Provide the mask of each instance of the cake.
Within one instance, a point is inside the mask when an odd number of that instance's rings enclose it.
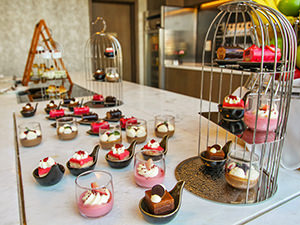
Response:
[[[91,183],[92,190],[88,190],[83,192],[79,197],[79,198],[77,202],[80,213],[85,216],[90,217],[100,217],[110,212],[113,206],[113,196],[109,189],[105,187],[100,188],[96,183]]]
[[[122,112],[118,109],[114,110],[110,110],[109,112],[106,112],[106,119],[110,120],[115,119],[120,119],[122,116]]]
[[[93,76],[95,79],[96,80],[104,80],[105,78],[105,71],[102,69],[97,69],[94,74]]]
[[[88,167],[92,165],[94,161],[93,162],[93,157],[89,156],[89,154],[85,151],[80,150],[80,151],[75,152],[75,153],[69,161],[70,167],[75,168],[84,168]]]
[[[157,184],[159,184],[163,182],[165,176],[165,172],[164,169],[161,168],[153,163],[153,161],[151,158],[146,161],[147,162],[138,162],[135,166],[135,180],[138,185],[144,187],[152,187]]]
[[[262,53],[262,49],[255,45],[252,45],[252,46],[245,50],[243,56],[243,60],[249,62],[261,62]],[[264,51],[263,63],[264,62],[273,62],[275,61],[275,46],[273,45],[268,45],[270,46],[265,46]],[[276,60],[279,61],[281,57],[281,49],[279,48],[277,48],[277,58]]]
[[[56,165],[56,162],[51,157],[47,157],[42,160],[40,160],[38,168],[38,176],[41,177],[45,177],[50,171],[53,165]]]
[[[244,101],[240,98],[237,96],[231,95],[229,95],[225,97],[223,101],[223,108],[244,108]]]
[[[174,125],[173,125],[169,122],[167,121],[166,121],[156,124],[155,129],[155,133],[157,137],[161,137],[161,138],[165,136],[165,135],[169,135],[169,137],[173,136],[174,132],[175,132],[175,128]]]
[[[52,100],[47,104],[46,109],[50,111],[50,110],[58,108],[57,107],[57,106],[53,100]]]
[[[222,46],[217,49],[217,59],[222,60],[231,60],[233,59],[237,60],[241,60],[243,57],[244,49],[240,47],[235,47],[231,46],[225,47]]]
[[[99,128],[108,129],[109,129],[109,123],[107,121],[103,121],[102,119],[102,121],[91,123],[91,131],[95,133],[99,133]]]
[[[115,56],[114,49],[113,47],[107,47],[104,52],[104,54],[105,56],[110,58]]]
[[[88,122],[97,121],[98,119],[98,115],[99,114],[90,112],[86,114],[83,114],[81,115],[82,119],[82,121]]]
[[[51,110],[50,111],[50,118],[56,118],[63,117],[65,114],[64,109],[53,109]]]
[[[75,107],[74,110],[74,115],[80,115],[89,113],[90,110],[88,106],[83,106],[85,107]]]
[[[175,207],[175,204],[174,199],[168,191],[167,192],[165,188],[162,184],[158,184],[153,186],[151,190],[149,190],[145,191],[145,202],[148,208],[151,213],[157,215],[161,215],[169,213],[173,211]]]
[[[35,129],[37,130],[33,130],[27,129],[27,130],[21,133],[20,134],[19,136],[21,145],[25,147],[30,147],[35,146],[41,143],[42,137],[41,130]]]
[[[59,139],[64,140],[69,140],[73,139],[77,136],[78,132],[77,126],[75,125],[64,124],[63,126],[57,126],[57,134]]]
[[[74,108],[79,106],[79,102],[74,99],[73,101],[73,99],[68,103],[68,107],[72,112],[74,109]]]
[[[210,146],[208,147],[205,155],[207,159],[214,160],[222,160],[225,158],[225,154],[224,151],[223,151],[221,146],[217,144],[216,144],[212,146]]]
[[[110,149],[116,144],[121,144],[122,141],[121,134],[119,131],[106,131],[102,134],[100,134],[100,143],[102,148],[105,149]]]
[[[130,125],[132,124],[128,125],[127,124],[126,131],[126,136],[129,143],[130,143],[135,140],[136,140],[137,143],[141,143],[145,142],[145,141],[147,137],[147,128],[145,126],[141,125],[140,126],[136,125]]]
[[[105,102],[109,104],[116,104],[116,97],[112,96],[108,96],[105,98]]]
[[[257,124],[256,129],[259,131],[266,131],[268,127],[268,119],[270,111],[270,109],[269,105],[264,104],[259,108],[257,116]],[[244,121],[249,128],[253,130],[255,129],[256,113],[256,112],[254,109],[253,111],[249,110],[250,111],[246,111],[244,117]],[[279,113],[274,104],[274,107],[272,107],[271,112],[269,126],[269,131],[275,131],[277,127],[278,117]]]
[[[226,164],[225,171],[225,178],[228,183],[229,184],[234,187],[240,189],[247,189],[247,188],[249,173],[250,172],[250,177],[249,188],[253,188],[257,184],[259,176],[259,172],[253,167],[252,166],[250,171],[250,168],[245,164],[241,164],[233,162]]]
[[[101,103],[99,102],[103,103],[104,102],[104,98],[103,95],[102,95],[97,94],[93,95],[93,102],[94,102]]]
[[[29,103],[27,103],[23,108],[22,106],[22,111],[25,112],[33,112],[34,110],[33,106]]]
[[[112,160],[124,160],[128,158],[130,154],[130,152],[129,151],[125,149],[124,145],[120,144],[115,144],[111,149],[111,150],[108,154],[108,158]]]
[[[156,151],[163,152],[164,150],[157,141],[153,139],[152,139],[141,149],[146,150],[150,150],[148,151],[146,151],[145,154],[150,155],[155,155],[157,154]],[[151,151],[152,150],[157,150],[155,151]]]

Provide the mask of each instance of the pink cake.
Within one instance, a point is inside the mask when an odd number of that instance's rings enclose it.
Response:
[[[54,109],[50,111],[50,117],[53,118],[60,117],[64,116],[64,109]]]
[[[90,111],[88,106],[83,106],[85,107],[75,107],[74,110],[74,114],[76,115],[80,115],[89,113],[89,111]]]
[[[261,62],[262,53],[262,49],[255,45],[252,45],[252,46],[245,50],[243,55],[243,59],[244,61],[253,62]],[[275,46],[273,45],[269,45],[271,46],[265,46],[264,51],[264,56],[263,61],[266,62],[274,62],[275,60]],[[279,61],[281,57],[281,52],[280,48],[277,48],[277,61]]]

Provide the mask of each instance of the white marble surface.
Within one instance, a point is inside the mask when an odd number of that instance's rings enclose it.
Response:
[[[98,137],[90,136],[85,133],[90,127],[79,125],[79,135],[76,139],[69,141],[61,141],[57,139],[55,129],[50,126],[51,122],[45,119],[46,114],[43,109],[47,102],[41,102],[36,116],[32,118],[23,118],[18,114],[18,124],[27,121],[37,121],[41,123],[43,136],[43,141],[39,146],[30,148],[20,148],[25,196],[26,215],[28,224],[85,224],[146,224],[138,208],[138,201],[143,197],[145,189],[136,186],[133,177],[133,162],[126,168],[119,170],[110,168],[104,158],[106,151],[100,151],[96,168],[112,172],[115,191],[115,203],[112,211],[105,217],[98,219],[86,219],[79,215],[75,202],[75,177],[71,175],[67,169],[62,181],[53,187],[43,187],[36,184],[31,172],[37,167],[39,160],[47,156],[52,156],[58,163],[65,164],[74,151],[81,149],[90,151],[98,141]],[[175,136],[169,140],[169,150],[166,158],[167,166],[165,184],[167,189],[171,189],[176,183],[174,172],[177,165],[183,160],[197,154],[199,99],[129,83],[124,81],[124,100],[125,104],[119,107],[126,116],[135,116],[147,120],[149,132],[148,140],[154,136],[153,130],[154,114],[169,113],[176,116],[176,129]],[[287,199],[292,198],[300,193],[300,172],[281,169],[279,175],[279,186],[276,195],[262,203],[246,206],[222,204],[202,199],[185,190],[184,189],[182,206],[177,216],[170,224],[234,224],[241,223],[274,207]],[[12,136],[13,132],[3,135],[8,138],[2,142],[7,146],[3,151],[11,160],[2,160],[4,164],[13,168],[14,156]],[[0,120],[4,127],[12,128],[12,123],[7,125],[11,119],[11,110],[19,111],[22,105],[10,103],[8,109],[3,110],[1,114],[5,114],[6,121]],[[10,200],[13,210],[17,210],[16,190],[6,188],[2,190],[6,194],[2,200],[6,201]],[[16,212],[14,217],[9,219],[14,221],[2,217],[6,224],[18,223],[18,216]],[[9,170],[11,177],[7,182],[15,183],[15,171]],[[96,109],[95,112],[104,117],[106,109]],[[1,216],[6,215],[7,210],[2,203]],[[4,174],[0,173],[1,179],[4,179]],[[122,141],[127,144],[124,136]],[[13,202],[9,195],[13,195]],[[142,148],[140,144],[137,149]]]

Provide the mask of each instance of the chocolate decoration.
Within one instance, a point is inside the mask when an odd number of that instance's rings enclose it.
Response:
[[[217,59],[223,60],[226,59],[243,59],[243,55],[244,51],[243,48],[239,47],[236,47],[231,46],[227,47],[219,47],[217,50]]]
[[[162,185],[158,184],[154,186],[153,185],[151,192],[152,195],[157,195],[161,197],[161,198],[163,197],[165,193],[165,189]]]
[[[83,114],[82,116],[82,120],[93,121],[97,121],[98,119],[98,114],[94,113],[86,113],[88,114]]]
[[[75,101],[75,98],[71,98],[67,99],[63,99],[65,105],[66,104],[70,104],[71,101]]]
[[[118,119],[122,117],[122,112],[118,109],[116,110],[112,110],[106,113],[107,120],[108,119]]]

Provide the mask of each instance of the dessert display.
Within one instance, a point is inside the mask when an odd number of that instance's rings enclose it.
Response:
[[[224,119],[235,120],[240,120],[243,118],[244,114],[244,103],[243,99],[242,99],[237,96],[231,95],[229,95],[225,97],[222,104],[218,105],[219,111]]]
[[[138,144],[141,143],[145,142],[145,141],[147,137],[147,125],[146,121],[141,119],[136,119],[138,120],[128,120],[126,123],[126,133],[127,141],[130,143],[135,140]]]
[[[93,94],[93,99],[92,100],[94,104],[103,104],[104,103],[104,99],[103,95],[95,94],[94,96]]]
[[[96,134],[98,135],[99,133],[99,128],[102,127],[104,129],[109,129],[109,123],[106,121],[102,120],[100,121],[91,123],[91,131]]]
[[[65,170],[63,166],[55,162],[53,158],[49,157],[43,158],[45,159],[40,160],[38,168],[36,168],[33,172],[33,176],[40,185],[45,186],[49,186],[57,184],[62,178],[64,174]]]
[[[279,113],[277,109],[279,103],[279,99],[273,99],[271,108],[270,106],[271,100],[268,95],[261,95],[259,105],[257,103],[258,98],[258,94],[254,93],[251,93],[248,97],[245,111],[244,120],[245,124],[251,129],[254,130],[256,125],[256,129],[256,130],[261,131],[268,131],[266,130],[272,131],[276,130],[277,126]],[[257,108],[257,104],[258,106],[258,111],[256,115]],[[257,120],[257,124],[256,124],[256,120]],[[270,114],[270,119],[269,117]],[[268,123],[269,120],[269,125]]]
[[[121,144],[122,142],[121,130],[119,125],[113,125],[109,124],[109,128],[100,126],[99,128],[100,144],[102,148],[107,150],[112,148],[115,144]]]
[[[120,76],[119,75],[118,71],[117,73],[117,68],[113,67],[108,67],[110,68],[106,68],[106,80],[110,82],[115,82],[119,81]]]
[[[222,60],[241,60],[243,59],[244,49],[242,48],[237,46],[237,47],[230,46],[226,47],[222,46],[217,49],[217,59]]]
[[[100,147],[99,145],[96,145],[93,150],[92,153],[89,154],[85,151],[81,150],[74,153],[73,155],[66,164],[67,167],[72,175],[77,176],[82,173],[95,168],[98,158],[98,154]]]
[[[104,55],[109,58],[113,58],[115,56],[116,50],[114,53],[114,48],[112,47],[107,47],[104,52]]]
[[[57,120],[57,124],[56,126],[58,138],[61,140],[69,140],[73,139],[77,136],[78,132],[77,124],[73,117],[66,117],[58,119]]]
[[[123,117],[124,118],[120,118],[120,125],[122,130],[125,130],[126,129],[126,125],[127,121],[130,121],[131,124],[135,124],[137,123],[137,119],[134,117],[127,118]]]
[[[104,69],[97,69],[93,75],[94,79],[97,80],[103,81],[105,78],[105,73]]]
[[[122,116],[122,112],[118,109],[114,110],[111,110],[107,112],[106,113],[106,119],[109,120],[119,120]]]
[[[76,200],[79,211],[83,216],[88,217],[100,217],[105,215],[111,211],[113,206],[114,199],[113,197],[113,193],[112,178],[110,174],[104,171],[91,170],[81,174],[77,177],[75,181],[76,187]],[[87,186],[89,182],[90,186]]]
[[[259,176],[259,171],[255,168],[258,164],[258,156],[255,154],[253,154],[252,165],[250,169],[250,161],[251,153],[249,152],[245,152],[240,150],[236,150],[229,153],[225,168],[225,178],[228,184],[235,188],[242,189],[247,189],[248,181],[248,179],[250,179],[249,186],[249,188],[253,188],[257,184]]]
[[[32,123],[28,123],[19,125],[19,137],[21,145],[25,147],[32,147],[40,144],[42,140],[42,135],[40,125],[38,122],[30,122]]]
[[[252,46],[245,50],[243,56],[243,60],[249,62],[261,62],[262,58],[262,49],[255,45],[252,45]],[[265,46],[264,51],[263,63],[264,62],[273,62],[275,61],[275,46],[273,45],[268,45],[270,46]],[[281,57],[281,49],[279,48],[277,48],[277,58],[276,60],[279,61]]]
[[[46,93],[51,96],[57,94],[58,90],[55,85],[49,85],[47,89],[46,88]]]
[[[167,135],[170,137],[171,137],[174,135],[175,129],[175,117],[171,115],[157,115],[159,116],[155,116],[155,134],[156,136],[161,138]]]
[[[22,110],[19,112],[21,113],[23,117],[30,117],[34,115],[36,111],[38,103],[36,104],[35,108],[29,103],[27,103],[23,108],[22,106]]]
[[[166,190],[164,186],[160,184],[157,184],[153,186],[151,190],[149,190],[145,191],[145,202],[148,207],[149,211],[153,214],[158,215],[160,215],[169,213],[174,210],[175,206],[174,199],[170,193]]]
[[[133,157],[135,151],[136,141],[133,141],[127,149],[126,149],[124,145],[120,144],[115,144],[111,149],[106,155],[105,158],[109,165],[114,168],[123,168],[129,165]]]
[[[166,191],[163,185],[158,184],[158,185],[153,186],[151,190],[145,191],[145,196],[140,200],[139,204],[139,208],[142,214],[147,221],[152,224],[161,223],[165,224],[170,222],[171,220],[175,218],[180,208],[181,204],[182,196],[182,192],[185,182],[181,180],[177,182],[177,183],[171,191]]]
[[[88,106],[85,106],[81,107],[74,107],[74,115],[79,115],[88,114],[90,112],[90,108]]]
[[[156,151],[157,153],[154,155],[159,155],[160,153],[160,158],[152,158],[150,157],[146,160],[143,153],[145,152],[145,150],[141,150],[135,154],[135,167],[134,175],[136,184],[143,187],[151,187],[157,184],[163,183],[163,182],[165,175],[165,163],[164,156],[162,152]]]
[[[64,109],[51,109],[49,115],[50,113],[50,118],[54,119],[59,118],[65,116],[65,112]]]
[[[44,109],[47,114],[49,114],[51,110],[57,109],[58,106],[57,106],[53,100],[51,100],[47,105],[45,109]]]

